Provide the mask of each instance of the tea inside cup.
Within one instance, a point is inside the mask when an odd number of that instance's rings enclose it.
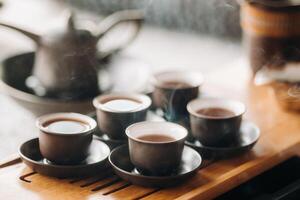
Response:
[[[196,99],[190,102],[187,107],[188,111],[192,114],[196,116],[198,116],[202,118],[219,118],[221,119],[235,117],[241,115],[245,113],[246,109],[244,104],[238,101],[226,99],[218,98],[202,98],[200,99]]]
[[[115,94],[111,94],[101,95],[95,98],[93,101],[94,106],[98,109],[99,109],[110,112],[121,112],[119,113],[128,112],[134,112],[139,110],[144,109],[150,106],[151,102],[150,98],[144,95],[140,94],[135,94],[117,93],[113,93]]]
[[[96,126],[96,121],[91,118],[87,116],[77,113],[53,113],[55,114],[50,114],[42,116],[37,119],[37,126],[39,129],[48,133],[59,134],[80,134],[84,132],[89,131],[95,128]]]
[[[245,105],[241,102],[233,100],[228,99],[216,98],[204,98],[202,99],[196,99],[187,104],[187,109],[190,114],[190,122],[192,134],[195,138],[199,140],[203,145],[210,146],[219,146],[226,145],[234,141],[238,136],[243,114],[245,113],[246,109]]]
[[[126,129],[126,133],[129,139],[129,148],[130,158],[132,162],[141,173],[148,175],[156,175],[154,176],[168,175],[178,168],[180,164],[185,139],[188,133],[185,128],[177,124],[169,122],[139,122],[141,123],[136,123],[130,126]]]
[[[184,139],[187,135],[187,130],[183,127],[177,124],[169,122],[139,122],[141,123],[136,123],[130,126],[126,129],[126,133],[128,137],[132,139],[140,142],[149,143],[165,143],[172,142]]]
[[[168,89],[185,89],[189,88],[198,87],[202,85],[204,80],[202,74],[198,72],[186,71],[168,71],[164,72],[158,73],[154,75],[153,84],[156,87]]]

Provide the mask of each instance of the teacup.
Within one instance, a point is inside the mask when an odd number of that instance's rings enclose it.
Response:
[[[165,112],[165,116],[170,120],[175,120],[179,118],[188,114],[186,107],[187,103],[193,99],[197,98],[199,93],[199,88],[203,82],[203,78],[202,74],[198,72],[174,71],[167,72],[162,72],[154,75],[153,81],[154,89],[152,96],[154,105],[158,108],[160,108]]]
[[[188,133],[185,128],[177,124],[169,122],[140,122],[130,126],[126,129],[126,133],[129,139],[129,150],[130,158],[133,164],[137,168],[140,173],[147,175],[158,176],[169,175],[176,170],[177,170],[181,162],[182,153],[183,151],[185,138],[186,138]]]
[[[187,108],[190,114],[190,121],[191,131],[194,138],[200,141],[203,145],[208,146],[225,146],[231,143],[237,139],[241,125],[242,117],[246,110],[246,108],[244,104],[238,101],[226,99],[218,98],[204,98],[200,99],[196,99],[188,103]]]
[[[98,126],[102,133],[106,133],[109,138],[119,140],[126,139],[125,129],[130,125],[134,123],[146,120],[147,111],[151,105],[151,100],[148,96],[141,94],[114,93],[112,94],[107,94],[101,95],[97,97],[93,100],[93,104],[96,109],[97,116]]]
[[[52,162],[58,164],[77,164],[84,160],[88,155],[90,145],[93,137],[93,132],[96,128],[97,124],[95,120],[87,116],[77,113],[55,113],[53,114],[48,114],[40,117],[36,120],[36,124],[40,131],[39,134],[39,146],[41,153],[43,157]]]

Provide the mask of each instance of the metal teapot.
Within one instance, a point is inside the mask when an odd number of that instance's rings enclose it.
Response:
[[[1,26],[7,27],[17,31],[25,35],[34,41],[37,47],[32,75],[36,78],[40,87],[44,89],[45,93],[44,96],[66,99],[81,99],[93,97],[99,93],[97,70],[99,63],[99,57],[102,58],[110,55],[123,48],[133,40],[139,31],[143,17],[142,12],[135,10],[127,10],[114,13],[106,18],[97,25],[97,31],[92,32],[91,30],[77,28],[74,20],[74,16],[71,12],[68,17],[66,25],[62,30],[55,31],[42,36],[5,23],[0,23]],[[113,28],[122,22],[132,22],[135,26],[135,31],[127,41],[121,45],[108,52],[99,52],[97,45],[100,39]]]

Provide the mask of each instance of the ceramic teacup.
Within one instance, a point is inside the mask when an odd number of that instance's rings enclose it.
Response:
[[[93,104],[96,109],[97,116],[98,126],[102,133],[105,133],[111,139],[121,140],[127,138],[125,133],[125,129],[130,125],[134,123],[146,120],[147,111],[151,105],[151,99],[147,96],[142,94],[114,93],[112,94],[107,94],[101,95],[97,97],[93,100]]]
[[[203,98],[201,99],[196,99],[188,103],[187,108],[190,114],[190,124],[193,137],[201,142],[204,146],[225,146],[231,143],[237,139],[239,132],[242,120],[242,116],[245,112],[246,108],[244,104],[238,101],[228,99],[216,98]]]
[[[131,162],[133,163],[140,173],[147,175],[158,176],[169,175],[173,173],[179,167],[181,160],[184,144],[185,139],[188,133],[185,128],[177,124],[169,122],[153,122],[148,121],[134,124],[130,126],[126,129],[126,133],[129,139],[129,151]]]
[[[176,71],[167,71],[165,72],[158,73],[154,75],[152,83],[154,87],[154,90],[152,96],[153,102],[156,107],[161,109],[165,112],[165,116],[169,120],[175,120],[183,116],[188,114],[187,109],[186,111],[186,106],[189,101],[198,97],[200,87],[203,83],[203,78],[202,74],[198,72]]]
[[[93,136],[93,132],[96,128],[97,124],[95,120],[87,116],[77,113],[54,113],[52,114],[48,114],[40,117],[36,120],[36,124],[39,129],[39,147],[42,155],[48,160],[56,164],[77,164],[84,160],[88,156],[89,148]]]

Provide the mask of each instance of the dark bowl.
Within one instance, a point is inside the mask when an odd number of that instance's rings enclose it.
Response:
[[[130,126],[126,130],[126,134],[128,137],[128,142],[131,162],[135,165],[137,169],[145,174],[152,175],[168,175],[178,168],[181,162],[184,143],[188,133],[185,128],[177,124],[169,122],[152,122],[146,121],[144,122],[136,123]],[[173,139],[166,141],[160,140],[154,141],[144,140],[140,138],[140,136],[147,135],[151,135],[155,135],[159,134],[167,136]]]
[[[188,113],[186,109],[186,105],[193,99],[197,98],[199,94],[199,90],[203,83],[203,79],[202,74],[197,72],[181,71],[165,71],[167,72],[162,72],[154,75],[152,82],[153,87],[154,85],[154,90],[152,94],[152,98],[154,106],[161,109],[165,112],[166,116],[169,120],[177,119],[179,117],[183,115],[187,115]],[[167,82],[177,82],[180,86],[180,83],[187,84],[181,87],[174,85],[166,85]]]
[[[151,105],[151,98],[146,95],[141,94],[137,93],[112,93],[108,94],[104,94],[94,98],[93,103],[96,110],[97,120],[99,129],[104,133],[111,139],[116,140],[122,140],[127,139],[125,134],[125,130],[129,125],[146,120],[148,110]],[[137,109],[126,111],[122,111],[112,110],[105,107],[106,102],[112,99],[119,99],[117,98],[123,99],[121,98],[133,99],[140,102],[141,106]]]
[[[54,113],[41,116],[36,121],[36,125],[39,130],[39,145],[41,153],[44,157],[53,162],[57,164],[78,164],[88,156],[90,145],[92,141],[93,137],[93,133],[96,128],[97,124],[95,120],[85,115],[77,113]],[[48,129],[43,125],[49,121],[62,118],[65,119],[74,119],[79,120],[88,125],[89,127],[88,129],[83,131],[65,134],[48,130]]]
[[[242,120],[242,115],[246,112],[246,108],[244,104],[238,101],[229,99],[217,98],[202,98],[193,100],[188,103],[187,108],[190,114],[190,124],[191,130],[193,137],[200,141],[203,145],[216,147],[217,146],[225,146],[229,144],[236,139],[239,135],[239,131]],[[233,113],[229,115],[219,116],[214,116],[207,114],[201,114],[196,111],[208,108],[219,108],[227,110]]]

